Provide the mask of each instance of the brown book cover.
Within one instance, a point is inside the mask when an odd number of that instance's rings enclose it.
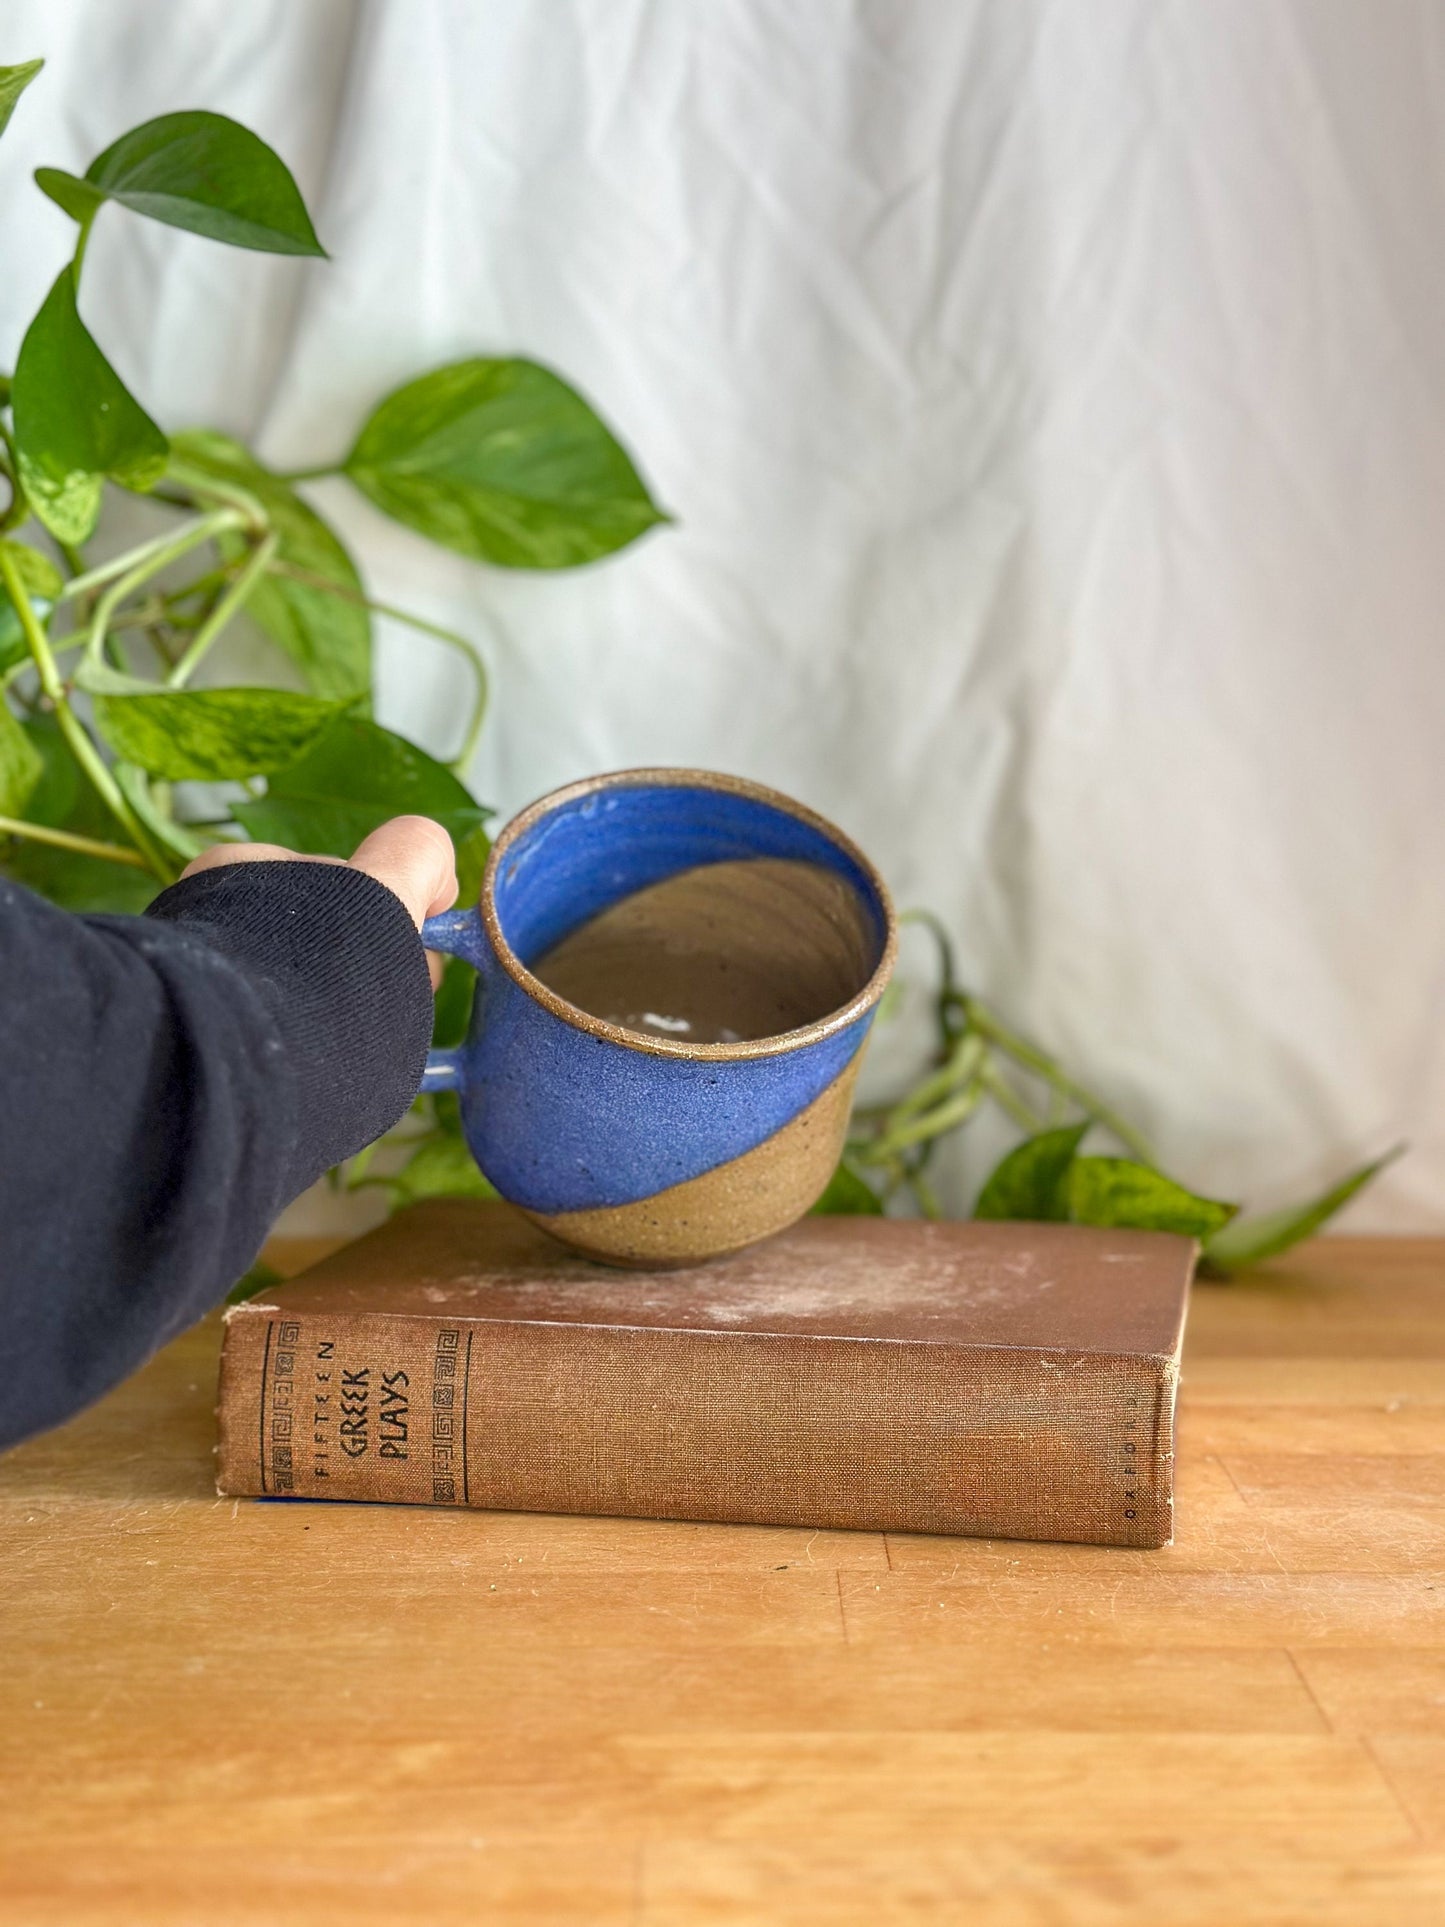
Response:
[[[1151,1545],[1172,1539],[1173,1412],[1194,1244],[1170,1235],[1058,1225],[811,1218],[757,1248],[687,1271],[617,1271],[574,1257],[504,1205],[442,1199],[416,1205],[294,1279],[229,1312],[221,1367],[219,1490],[224,1493]]]

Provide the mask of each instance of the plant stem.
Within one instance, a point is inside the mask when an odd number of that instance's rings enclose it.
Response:
[[[107,589],[97,602],[86,642],[86,659],[91,664],[101,663],[105,635],[113,615],[125,598],[162,569],[226,528],[237,526],[237,511],[227,509],[204,516],[159,544],[149,543],[122,560],[122,567],[131,564]],[[73,582],[68,588],[72,591],[78,586]]]
[[[1023,1131],[1033,1137],[1044,1128],[1044,1121],[1033,1108],[1024,1102],[1007,1078],[998,1076],[998,1066],[991,1064],[983,1072],[983,1086],[996,1105]]]
[[[168,469],[169,476],[193,495],[202,498],[208,497],[225,504],[239,513],[255,533],[262,534],[269,529],[270,519],[260,501],[247,491],[232,482],[219,479],[204,470],[193,468],[173,454]]]
[[[0,474],[4,475],[11,492],[11,499],[4,513],[0,515],[0,536],[22,524],[28,513],[28,505],[17,480],[9,470],[0,463]]]
[[[64,586],[57,601],[71,601],[138,567],[150,558],[168,550],[177,537],[177,532],[172,530],[75,577]],[[214,512],[201,520],[209,524],[210,532],[219,533],[229,526],[238,526],[239,516],[233,513],[222,521],[222,512]]]
[[[976,1078],[948,1102],[908,1122],[889,1129],[861,1155],[884,1161],[912,1145],[920,1144],[951,1131],[966,1121],[977,1108],[985,1093],[983,1082]]]
[[[404,609],[354,591],[329,578],[281,561],[273,573],[286,577],[387,618],[398,621],[451,647],[465,656],[473,672],[475,683],[473,705],[459,750],[449,761],[450,768],[461,770],[471,759],[484,721],[489,691],[485,666],[474,645],[463,636]]]
[[[76,288],[78,292],[80,273],[85,256],[92,227],[99,209],[97,205],[91,209],[90,214],[79,222],[79,230],[73,257],[72,270]]]
[[[132,608],[117,615],[110,625],[111,634],[116,635],[129,630],[150,630],[168,624],[169,618],[159,596],[152,596]]]
[[[0,420],[0,443],[3,443],[7,458],[4,464],[0,464],[0,473],[4,473],[11,492],[11,498],[0,521],[0,534],[23,523],[29,513],[29,505],[20,483],[18,454],[12,435],[4,422]]]
[[[925,1177],[921,1167],[909,1174],[907,1181],[912,1189],[920,1209],[926,1218],[933,1221],[939,1221],[943,1215],[937,1196]]]
[[[1065,1074],[1059,1065],[1044,1052],[1009,1030],[984,1005],[965,993],[960,1000],[969,1023],[1015,1061],[1034,1072],[1058,1092],[1071,1099],[1117,1137],[1121,1143],[1143,1161],[1152,1165],[1154,1155],[1146,1140],[1115,1111]]]
[[[69,749],[108,808],[158,877],[165,882],[171,881],[171,868],[152,842],[143,825],[122,794],[112,774],[71,707],[45,633],[29,602],[12,556],[0,548],[0,578],[18,616],[44,692],[53,705],[56,719]]]
[[[278,473],[277,479],[289,484],[325,478],[339,474],[343,465],[339,463],[329,463]]]
[[[489,684],[485,665],[473,644],[461,635],[401,608],[367,598],[367,606],[376,613],[404,624],[445,644],[463,655],[469,664],[474,678],[473,706],[458,751],[448,762],[448,767],[461,771],[469,763],[477,745],[485,717],[489,694]]]
[[[987,1047],[982,1038],[976,1035],[968,1035],[952,1052],[942,1067],[926,1078],[887,1111],[884,1130],[889,1130],[948,1097],[957,1086],[967,1082],[980,1072],[986,1059]]]
[[[227,562],[196,577],[176,590],[163,593],[159,598],[160,602],[169,609],[197,596],[206,594],[213,589],[222,587],[234,577],[235,565]]]
[[[244,567],[197,632],[167,678],[167,687],[182,687],[220,633],[243,605],[274,558],[279,545],[279,537],[273,530],[259,544]]]
[[[959,1021],[960,995],[957,978],[955,953],[951,937],[940,919],[932,911],[915,909],[902,913],[899,924],[917,923],[926,928],[933,937],[939,955],[940,983],[935,998],[935,1015],[940,1037],[940,1048],[946,1054],[952,1049],[967,1026],[965,1018]]]
[[[346,1168],[344,1183],[345,1190],[350,1191],[356,1190],[368,1181],[366,1174],[369,1166],[384,1140],[378,1139],[371,1144],[365,1147],[350,1160]],[[380,1182],[372,1178],[371,1183]]]
[[[150,867],[145,858],[138,851],[116,844],[29,822],[0,815],[0,834],[32,840],[84,855],[132,867],[146,869]]]
[[[1044,1128],[1044,1122],[1014,1091],[993,1065],[989,1063],[981,1073],[981,1080],[987,1092],[1016,1124],[1030,1135],[1034,1135]]]
[[[1133,1154],[1152,1166],[1153,1154],[1143,1137],[1108,1105],[1067,1075],[1053,1058],[1005,1026],[986,1005],[957,986],[952,945],[943,924],[928,912],[909,912],[899,921],[920,922],[931,931],[938,949],[941,983],[935,1002],[941,1046],[933,1069],[891,1106],[873,1106],[855,1113],[855,1136],[849,1140],[847,1155],[854,1165],[876,1172],[884,1203],[906,1187],[925,1216],[937,1216],[940,1206],[924,1171],[940,1139],[964,1125],[986,1099],[992,1099],[1020,1129],[1032,1136],[1046,1127],[1044,1113],[1016,1090],[1005,1072],[1005,1061],[1043,1082],[1048,1088],[1047,1123],[1055,1126],[1076,1107],[1109,1131]]]
[[[939,994],[941,998],[952,997],[957,991],[956,964],[953,944],[950,934],[934,912],[924,909],[912,909],[900,913],[899,924],[915,923],[927,928],[934,939],[939,952],[941,981]]]

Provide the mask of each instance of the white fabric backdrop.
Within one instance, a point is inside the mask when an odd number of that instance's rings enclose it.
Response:
[[[788,788],[837,818],[876,853],[902,902],[933,904],[957,930],[971,981],[1132,1113],[1183,1178],[1266,1205],[1405,1135],[1414,1151],[1350,1217],[1357,1228],[1445,1227],[1445,759],[1445,8],[1425,0],[1112,0],[1109,6],[1010,0],[556,0],[6,0],[0,60],[50,59],[0,147],[0,365],[65,255],[68,225],[28,181],[37,163],[80,168],[119,131],[162,110],[207,105],[252,123],[292,162],[334,261],[305,266],[234,253],[112,211],[93,242],[82,307],[114,359],[166,426],[204,421],[247,434],[285,465],[339,454],[369,402],[400,378],[466,353],[525,351],[565,371],[618,427],[679,526],[584,574],[535,577],[483,571],[406,536],[332,482],[315,495],[352,541],[375,590],[485,638],[497,700],[473,781],[503,811],[580,772],[647,761],[721,764]],[[461,688],[439,651],[397,631],[384,636],[383,717],[440,749]],[[875,1051],[875,1080],[908,1056],[899,1033]],[[953,1167],[951,1201],[961,1206],[979,1149]]]

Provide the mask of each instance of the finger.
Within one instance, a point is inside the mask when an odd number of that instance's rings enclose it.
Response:
[[[216,842],[189,862],[181,873],[183,879],[208,869],[239,863],[279,861],[341,862],[340,858],[309,855],[271,844],[231,842]]]
[[[431,819],[420,816],[400,816],[382,825],[359,844],[350,861],[392,890],[403,902],[419,930],[427,917],[451,906],[456,900],[458,885],[452,841],[446,831]]]

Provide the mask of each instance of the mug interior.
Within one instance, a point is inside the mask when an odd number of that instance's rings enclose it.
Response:
[[[723,1055],[854,1014],[876,999],[891,946],[892,918],[882,884],[858,851],[821,819],[776,794],[728,777],[659,771],[598,779],[544,799],[510,825],[494,851],[483,896],[491,931],[521,970],[585,1027],[665,1039]]]

